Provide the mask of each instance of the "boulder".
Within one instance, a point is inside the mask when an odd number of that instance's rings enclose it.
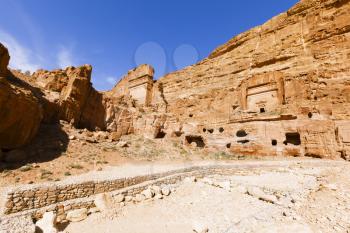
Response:
[[[136,202],[141,202],[145,200],[147,198],[142,194],[136,194],[135,199]]]
[[[154,197],[153,196],[156,194],[149,188],[145,190],[140,193],[145,196],[146,199],[150,199]]]
[[[170,188],[166,186],[167,187],[163,187],[161,190],[162,195],[167,196],[169,196],[171,192]]]
[[[82,208],[80,209],[72,210],[68,212],[66,218],[68,221],[75,222],[79,222],[84,220],[87,218],[88,210],[86,208]]]
[[[43,233],[57,233],[58,231],[55,225],[56,225],[56,215],[52,212],[46,212],[43,216],[43,218],[37,221],[35,225]]]

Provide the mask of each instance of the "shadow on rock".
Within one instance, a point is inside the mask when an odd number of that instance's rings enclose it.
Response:
[[[32,163],[38,163],[50,161],[62,155],[67,149],[69,141],[69,138],[62,128],[61,124],[42,124],[36,136],[30,144],[20,149],[5,151],[7,150],[2,151],[2,162],[0,162],[0,172],[6,169],[11,170],[19,168],[27,164]]]

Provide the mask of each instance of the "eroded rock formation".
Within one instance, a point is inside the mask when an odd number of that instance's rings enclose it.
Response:
[[[28,106],[22,106],[37,113],[43,108],[43,118],[46,123],[61,119],[72,123],[75,127],[93,130],[104,130],[110,132],[114,140],[118,140],[122,135],[133,133],[142,134],[150,138],[176,138],[185,144],[209,150],[225,151],[233,154],[256,155],[310,156],[324,158],[349,158],[350,152],[350,0],[302,0],[288,11],[277,16],[264,24],[239,35],[215,50],[205,59],[197,64],[167,75],[153,82],[154,69],[146,64],[128,72],[112,90],[107,92],[98,92],[92,87],[91,80],[92,66],[86,65],[78,68],[70,67],[64,70],[46,71],[41,70],[29,76],[12,72],[18,79],[39,90],[40,95],[31,89],[28,93],[29,97],[23,97]],[[13,113],[16,117],[9,117],[18,123],[32,115],[18,117],[15,109],[7,107],[6,102],[0,102],[0,112],[7,108],[6,114],[1,119],[8,117]],[[8,58],[2,45],[1,51],[0,73],[6,77]],[[11,130],[14,135],[12,141],[16,141],[16,136],[27,139],[11,145],[15,147],[26,143],[35,135],[35,130],[29,130],[24,138]],[[7,98],[4,93],[13,93],[9,79],[2,79],[2,99]],[[10,124],[3,120],[0,124],[0,135],[9,135]],[[34,123],[40,122],[41,117],[35,117]],[[18,96],[11,98],[22,102]],[[0,148],[7,148],[1,144]]]
[[[31,139],[35,136],[40,125],[40,122],[42,118],[42,109],[37,98],[31,89],[20,80],[12,76],[7,68],[8,63],[10,58],[7,50],[4,46],[0,44],[0,120],[0,149],[11,149],[20,147],[30,142]]]

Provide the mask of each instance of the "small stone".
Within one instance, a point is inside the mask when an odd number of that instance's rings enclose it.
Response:
[[[229,181],[222,181],[224,182],[220,182],[216,183],[216,187],[217,186],[228,191],[230,191],[231,187],[231,185]]]
[[[91,208],[90,208],[88,212],[88,214],[92,214],[95,213],[100,212],[99,208],[95,207]]]
[[[145,196],[146,199],[150,199],[156,194],[152,191],[154,190],[148,189],[147,189],[143,191],[142,192],[141,194]]]
[[[256,197],[260,200],[274,204],[277,204],[278,202],[276,196],[267,194],[263,192],[260,188],[254,187],[250,188],[249,188],[247,192],[250,195]]]
[[[117,144],[117,146],[121,148],[125,148],[129,147],[129,143],[124,141],[119,141]]]
[[[125,196],[123,194],[119,194],[115,196],[114,195],[114,199],[116,203],[120,203],[124,201],[125,200]]]
[[[209,228],[203,224],[199,223],[195,223],[193,226],[193,232],[198,233],[205,233],[209,232]]]
[[[155,199],[163,199],[163,195],[161,194],[156,194],[154,198]]]
[[[197,181],[196,177],[192,176],[190,177],[186,177],[184,180],[185,183],[193,183]]]
[[[73,135],[71,135],[70,137],[69,135],[69,140],[75,140],[77,138]]]
[[[320,185],[327,189],[334,191],[337,191],[337,185],[335,184],[323,184],[325,185]]]
[[[66,218],[68,221],[75,222],[79,222],[84,220],[87,218],[88,210],[86,208],[82,208],[80,209],[72,210],[68,212]]]
[[[169,188],[170,187],[164,187],[161,189],[161,193],[165,196],[169,196],[171,192]]]
[[[136,202],[141,202],[145,200],[146,199],[144,195],[142,194],[136,194],[135,199]]]
[[[31,165],[25,165],[21,167],[18,169],[22,172],[26,172],[32,169]]]

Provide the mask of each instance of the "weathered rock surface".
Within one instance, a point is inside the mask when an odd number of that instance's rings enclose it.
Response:
[[[42,109],[38,99],[35,96],[31,90],[22,85],[20,81],[14,78],[0,77],[0,149],[11,149],[20,147],[30,142],[36,134],[43,116],[42,115]]]

